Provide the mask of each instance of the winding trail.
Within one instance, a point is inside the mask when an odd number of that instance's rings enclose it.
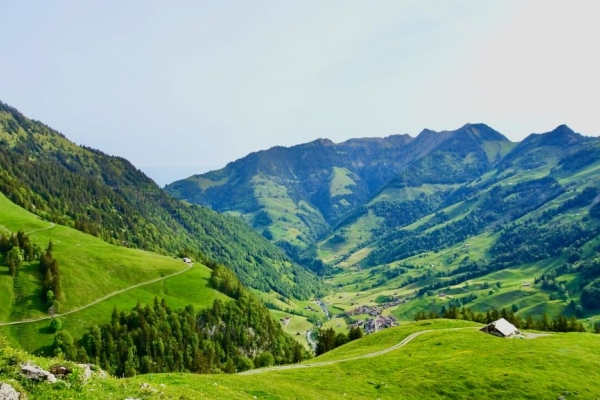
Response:
[[[59,314],[55,314],[54,316],[46,316],[37,318],[11,322],[0,323],[0,326],[5,326],[23,324],[32,323],[51,319],[54,317],[60,317],[75,313],[82,310],[90,307],[108,299],[115,296],[135,288],[164,280],[180,274],[190,270],[194,266],[191,263],[187,268],[165,276],[131,286],[108,294],[107,295],[81,307]],[[51,229],[49,228],[42,228],[45,229]]]
[[[479,329],[479,327],[463,327],[461,328],[451,328],[427,330],[419,331],[411,334],[398,343],[388,348],[374,352],[358,356],[342,359],[306,364],[295,364],[269,367],[245,371],[237,374],[240,375],[251,375],[271,371],[277,371],[293,369],[311,368],[331,365],[343,362],[356,360],[374,357],[391,352],[404,346],[420,335],[432,332],[451,331],[469,329]]]
[[[55,223],[50,223],[50,226],[43,228],[32,230],[24,233],[28,235],[34,233],[41,231],[47,230],[51,229],[55,227]]]

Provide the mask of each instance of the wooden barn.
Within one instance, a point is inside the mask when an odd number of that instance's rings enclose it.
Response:
[[[480,329],[480,331],[501,337],[515,337],[520,335],[520,331],[512,324],[503,318],[500,319],[491,323]]]

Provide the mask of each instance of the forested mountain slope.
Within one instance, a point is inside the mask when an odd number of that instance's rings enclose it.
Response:
[[[277,241],[282,240],[297,246],[304,247],[311,244],[345,217],[358,215],[365,211],[364,206],[384,188],[418,187],[424,184],[459,184],[474,178],[486,171],[512,147],[512,143],[499,133],[483,124],[468,124],[455,131],[434,132],[427,129],[415,138],[405,135],[398,135],[380,139],[372,138],[350,140],[338,144],[322,139],[309,143],[288,148],[278,147],[252,154],[229,164],[221,170],[193,176],[167,186],[166,190],[182,199],[209,206],[218,211],[226,211],[242,215],[250,225],[270,239]]]
[[[245,285],[267,292],[272,290],[287,296],[303,298],[311,296],[320,284],[313,274],[292,262],[283,252],[255,233],[239,219],[220,215],[204,207],[185,204],[165,193],[150,179],[125,159],[106,155],[99,151],[75,145],[59,133],[39,122],[29,119],[10,106],[0,103],[0,190],[15,203],[47,220],[69,226],[101,238],[110,243],[165,253],[208,257],[231,267]]]
[[[318,244],[318,256],[343,273],[333,279],[344,291],[357,292],[351,301],[333,296],[329,299],[343,309],[351,309],[353,303],[391,296],[405,296],[412,299],[408,306],[398,306],[394,312],[399,318],[411,318],[416,311],[440,311],[441,307],[469,305],[480,311],[503,307],[511,308],[522,317],[540,315],[545,312],[549,315],[568,314],[583,318],[592,318],[600,313],[600,184],[600,139],[579,135],[563,125],[550,132],[532,135],[519,144],[488,171],[466,183],[435,192],[433,185],[422,184],[421,192],[386,189],[367,206],[367,213],[340,225],[333,233]]]
[[[306,247],[328,266],[320,269],[340,289],[353,295],[332,295],[327,298],[339,313],[365,303],[376,304],[401,296],[416,299],[409,307],[398,305],[393,313],[401,318],[412,318],[412,314],[423,309],[439,312],[444,304],[472,304],[477,309],[512,307],[524,316],[547,311],[549,315],[577,313],[579,317],[596,315],[600,306],[598,263],[600,247],[600,184],[600,138],[582,136],[563,124],[550,132],[531,135],[519,143],[510,142],[501,134],[484,124],[468,124],[458,130],[438,132],[424,130],[416,138],[402,137],[379,139],[380,143],[386,143],[386,151],[342,151],[350,144],[365,148],[377,139],[353,140],[337,145],[323,140],[286,149],[277,148],[254,154],[230,164],[223,169],[172,184],[169,189],[179,196],[242,214],[253,227],[293,254],[299,250],[289,244]],[[319,196],[296,198],[294,187],[315,187],[315,180],[302,177],[296,170],[302,168],[288,161],[295,158],[310,161],[308,169],[320,164],[321,185],[341,184],[344,190]],[[296,220],[302,213],[284,204],[301,204],[320,218],[321,234]],[[318,199],[330,201],[340,198],[347,206],[339,215],[327,214]],[[233,194],[223,204],[215,194],[225,192],[231,187],[246,187],[241,196]],[[346,327],[347,320],[337,319],[330,325]],[[374,157],[369,161],[355,155],[367,153]],[[340,167],[351,171],[340,178]],[[254,208],[240,205],[251,200]],[[251,164],[249,160],[260,160],[259,164]]]

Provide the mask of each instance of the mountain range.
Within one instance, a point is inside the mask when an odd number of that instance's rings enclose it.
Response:
[[[205,205],[224,213],[240,216],[254,229],[286,251],[293,258],[305,263],[351,297],[330,295],[327,299],[342,313],[360,302],[399,296],[417,296],[412,307],[395,313],[404,319],[420,308],[439,310],[440,304],[426,297],[454,293],[450,298],[460,305],[470,303],[478,309],[513,305],[523,316],[547,311],[551,314],[575,312],[580,296],[593,291],[599,249],[599,205],[600,138],[584,136],[563,125],[543,134],[532,134],[517,144],[485,124],[468,124],[456,130],[439,132],[424,130],[416,137],[399,135],[382,138],[353,139],[339,144],[323,139],[288,148],[278,147],[251,154],[218,170],[190,177],[166,186],[168,192],[187,201]],[[511,294],[490,292],[489,281],[498,278],[498,271],[514,271],[513,277],[497,281],[509,285]],[[536,289],[524,294],[521,283]],[[466,290],[462,287],[473,281],[477,284]],[[596,312],[579,310],[579,315]],[[313,257],[319,262],[307,263]]]

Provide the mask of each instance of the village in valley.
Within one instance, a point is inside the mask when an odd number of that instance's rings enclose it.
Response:
[[[371,317],[365,320],[360,320],[348,325],[348,329],[359,327],[367,334],[376,332],[383,329],[395,326],[398,326],[398,322],[396,318],[391,315],[383,316],[382,311],[388,308],[397,306],[410,300],[406,299],[395,298],[393,301],[384,303],[376,306],[372,305],[360,305],[352,310],[346,311],[343,315],[350,317],[364,315]]]

